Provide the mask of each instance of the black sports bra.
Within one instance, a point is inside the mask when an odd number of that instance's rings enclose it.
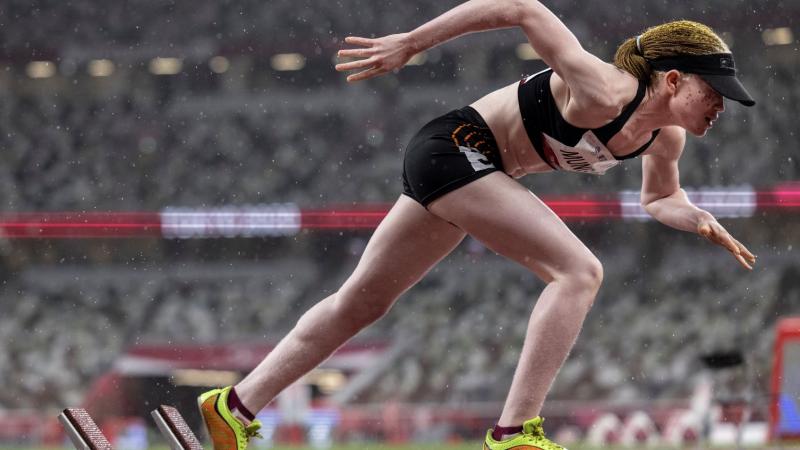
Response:
[[[605,147],[613,136],[620,131],[644,98],[646,89],[644,83],[640,82],[635,98],[625,106],[621,114],[609,123],[597,129],[584,129],[573,126],[565,120],[558,109],[550,87],[551,69],[547,69],[520,81],[518,92],[519,107],[527,135],[540,157],[554,169],[596,174],[603,174],[610,168],[619,164],[624,160],[634,158],[646,150],[656,138],[660,130],[653,131],[650,141],[630,154],[620,157],[615,156]]]

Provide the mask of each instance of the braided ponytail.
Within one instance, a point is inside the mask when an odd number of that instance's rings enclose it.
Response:
[[[639,47],[643,49],[641,52],[637,46],[637,37],[629,38],[620,45],[616,52],[614,59],[614,65],[619,68],[626,71],[645,83],[650,86],[653,70],[646,60],[644,56],[645,39],[640,35],[639,40]]]
[[[616,51],[613,64],[617,67],[628,72],[649,86],[653,83],[656,73],[647,61],[663,57],[682,55],[701,55],[719,53],[726,53],[730,51],[727,46],[717,34],[707,26],[700,23],[686,20],[680,20],[662,24],[648,29],[637,37],[629,38],[620,45]]]

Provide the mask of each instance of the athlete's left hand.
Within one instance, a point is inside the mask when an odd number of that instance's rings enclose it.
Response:
[[[336,56],[345,57],[365,58],[350,62],[337,64],[334,68],[338,71],[347,71],[359,69],[364,69],[357,73],[348,76],[346,81],[351,82],[363,80],[387,73],[393,70],[401,68],[408,62],[415,53],[410,44],[408,33],[400,33],[373,39],[351,36],[345,38],[345,43],[357,45],[365,48],[345,49],[339,50]]]
[[[737,240],[731,236],[725,228],[715,220],[705,220],[698,224],[698,233],[710,241],[727,249],[734,255],[741,265],[750,270],[756,261],[756,256],[751,253],[746,247]]]

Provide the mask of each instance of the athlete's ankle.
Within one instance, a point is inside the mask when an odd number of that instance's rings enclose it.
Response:
[[[250,424],[255,419],[255,415],[246,407],[237,394],[235,387],[232,387],[227,398],[227,405],[232,415],[242,422],[245,426]]]
[[[513,437],[523,432],[523,425],[516,426],[504,427],[499,425],[495,425],[492,432],[492,438],[496,441],[502,441]]]

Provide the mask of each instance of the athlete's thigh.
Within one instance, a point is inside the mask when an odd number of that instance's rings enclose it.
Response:
[[[580,268],[576,266],[593,264],[596,259],[589,249],[580,241],[554,212],[530,191],[503,173],[494,172],[450,193],[432,202],[428,207],[431,212],[459,227],[494,251],[516,261],[537,273],[544,281],[549,282],[561,275]]]
[[[345,283],[340,291],[349,292],[357,291],[361,295],[368,294],[376,295],[381,298],[394,299],[416,283],[439,261],[451,252],[466,235],[462,230],[433,214],[411,198],[402,194],[370,239],[354,272]]]

